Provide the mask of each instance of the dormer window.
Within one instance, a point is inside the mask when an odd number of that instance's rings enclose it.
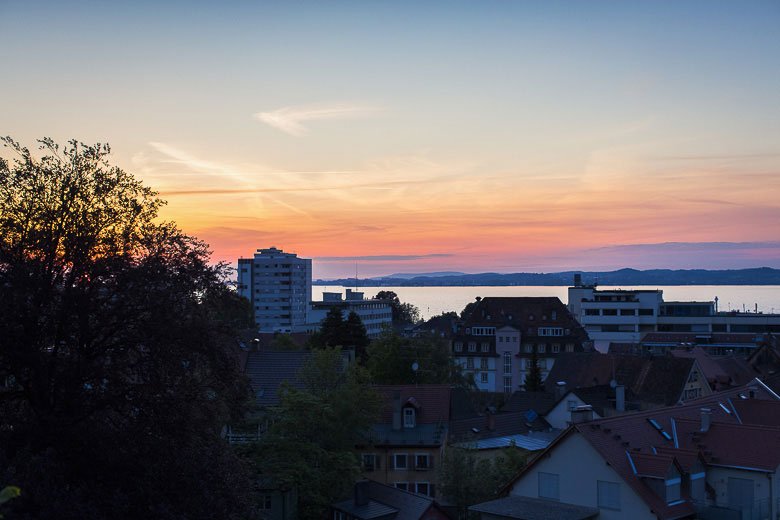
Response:
[[[403,411],[403,424],[404,428],[414,428],[416,419],[415,414],[415,409],[411,407],[406,407]]]

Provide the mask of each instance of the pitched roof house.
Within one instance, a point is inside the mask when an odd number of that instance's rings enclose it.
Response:
[[[757,379],[748,385],[697,399],[686,404],[573,424],[505,488],[512,503],[545,499],[554,511],[558,505],[562,511],[571,506],[597,508],[599,518],[663,519],[709,517],[717,513],[735,518],[776,518],[780,485],[777,479],[780,463],[780,398]],[[482,518],[503,518],[499,515]]]

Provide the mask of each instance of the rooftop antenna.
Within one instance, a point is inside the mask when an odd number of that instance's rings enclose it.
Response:
[[[357,292],[358,288],[358,263],[356,260],[355,269],[355,289]]]

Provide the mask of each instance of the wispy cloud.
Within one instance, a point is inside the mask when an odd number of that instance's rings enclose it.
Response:
[[[754,242],[669,242],[659,243],[637,244],[615,245],[585,250],[587,251],[596,252],[624,250],[652,250],[667,251],[694,250],[732,250],[755,249],[771,249],[780,248],[780,241],[758,241]]]
[[[302,136],[308,133],[309,129],[301,123],[305,121],[321,119],[344,119],[362,117],[376,113],[381,110],[375,107],[342,103],[336,104],[301,105],[280,108],[269,112],[260,112],[253,114],[255,118],[281,131],[294,136]]]
[[[401,261],[418,260],[430,258],[443,258],[456,256],[452,254],[427,254],[423,255],[387,255],[365,256],[342,256],[320,257],[315,258],[315,260],[322,261]]]

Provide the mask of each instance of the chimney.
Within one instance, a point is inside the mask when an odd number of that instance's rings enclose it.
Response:
[[[622,385],[617,385],[615,389],[616,391],[616,410],[621,412],[625,411],[625,387]]]
[[[401,400],[400,391],[394,391],[393,396],[392,426],[393,430],[401,430]]]
[[[355,483],[354,490],[354,494],[355,506],[364,506],[368,504],[369,500],[369,480],[360,480]]]
[[[566,393],[566,382],[564,381],[557,381],[556,384],[554,392],[554,397],[556,401],[558,401],[563,398],[563,397]]]
[[[575,424],[592,421],[593,419],[593,411],[591,405],[584,405],[575,407],[571,411],[571,423]]]
[[[488,407],[486,415],[487,428],[490,432],[491,431],[495,430],[495,417],[492,410]]]
[[[700,413],[701,411],[701,427],[700,432],[706,432],[710,429],[712,413],[711,409],[707,408],[701,408]]]

